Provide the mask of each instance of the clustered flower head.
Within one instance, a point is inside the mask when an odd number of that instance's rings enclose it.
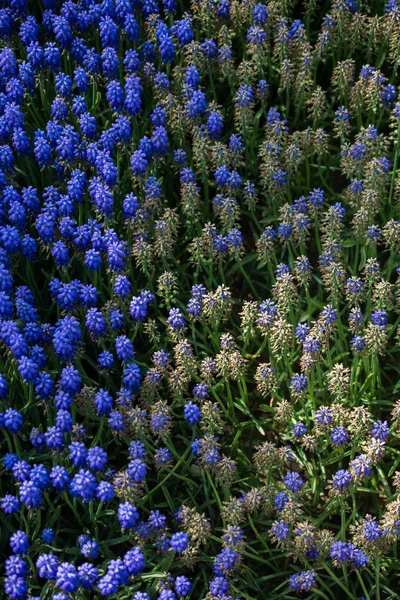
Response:
[[[0,9],[0,405],[1,507],[4,525],[2,597],[12,600],[68,600],[92,596],[139,600],[197,598],[212,600],[313,595],[382,598],[396,587],[396,547],[400,533],[400,475],[395,469],[400,425],[400,402],[397,397],[400,290],[399,164],[400,107],[395,86],[400,35],[400,10],[397,0],[384,3],[342,0],[324,5],[225,0],[214,2],[112,0],[56,1],[3,0]]]

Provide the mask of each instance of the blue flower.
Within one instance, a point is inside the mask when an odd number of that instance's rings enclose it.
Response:
[[[19,511],[20,506],[20,502],[19,499],[11,494],[6,494],[1,500],[0,504],[2,509],[6,515],[13,514]]]
[[[284,480],[284,485],[291,491],[296,492],[298,491],[303,487],[304,483],[299,474],[295,472],[288,472],[285,477]]]
[[[64,562],[59,565],[57,570],[56,577],[56,584],[64,591],[68,593],[72,593],[78,588],[79,584],[79,576],[74,566],[70,563]]]
[[[192,585],[189,579],[185,576],[178,576],[175,581],[175,589],[178,595],[182,596],[182,597],[186,596],[190,593],[192,589]]]
[[[207,102],[205,94],[200,90],[195,90],[186,105],[185,111],[189,118],[193,119],[197,116],[203,115],[207,108]]]
[[[212,111],[209,116],[207,122],[207,128],[208,134],[210,138],[215,140],[219,138],[222,132],[223,126],[223,120],[220,114],[215,111]]]
[[[128,473],[130,478],[136,483],[141,483],[145,478],[147,470],[145,463],[141,460],[137,458],[132,460],[128,463]]]
[[[348,432],[342,427],[341,426],[333,428],[331,435],[331,440],[334,446],[341,446],[345,444],[349,440],[349,436]]]
[[[29,547],[29,543],[27,535],[22,531],[18,529],[10,538],[10,545],[13,552],[18,555],[23,555],[27,553]]]
[[[175,551],[179,554],[182,554],[187,548],[189,544],[189,536],[186,534],[182,532],[178,532],[178,533],[173,534],[170,541],[170,548]]]
[[[177,38],[180,46],[183,47],[191,43],[194,38],[194,34],[191,27],[192,21],[192,17],[186,14],[184,19],[179,20],[175,20],[174,24],[171,29],[172,32]]]
[[[96,584],[98,580],[98,569],[89,563],[84,563],[77,568],[78,573],[80,585],[87,590],[92,590]]]
[[[340,494],[347,488],[348,488],[352,480],[351,473],[347,470],[341,469],[334,474],[333,481],[333,486]]]
[[[302,392],[307,389],[308,383],[307,377],[305,375],[301,374],[296,374],[292,376],[290,385],[291,389],[295,392]]]
[[[280,521],[276,521],[272,526],[270,532],[273,537],[280,542],[282,542],[288,537],[289,533],[289,525],[283,521],[281,519]]]
[[[65,444],[64,435],[60,428],[56,426],[53,426],[48,428],[44,435],[45,442],[48,448],[52,450],[60,450]]]
[[[316,574],[312,569],[307,571],[303,571],[298,574],[291,575],[289,581],[289,588],[297,592],[307,592],[312,590],[316,585]]]
[[[294,437],[299,438],[300,438],[305,435],[308,431],[307,427],[300,421],[299,421],[294,424],[293,429],[293,433]]]
[[[226,547],[216,556],[213,568],[214,572],[217,576],[223,576],[228,574],[235,568],[237,561],[238,557],[238,553],[230,548]]]
[[[351,463],[351,469],[353,473],[357,476],[369,476],[371,472],[371,460],[365,455],[356,456]]]
[[[16,456],[16,460],[12,463],[10,459],[10,468],[16,481],[20,483],[28,480],[30,476],[31,466],[26,461],[20,460]],[[8,465],[8,460],[5,464],[6,468],[8,468],[7,463]],[[6,455],[7,458],[10,455]]]
[[[8,407],[4,415],[4,424],[7,429],[12,433],[17,433],[21,430],[23,423],[23,418],[21,414],[16,410]]]
[[[104,449],[98,446],[89,448],[87,453],[86,462],[90,469],[94,472],[99,471],[103,469],[107,463],[108,458],[107,453]]]
[[[387,439],[389,435],[389,427],[387,422],[385,421],[377,420],[373,425],[371,432],[370,432],[372,436],[376,439],[383,441]]]
[[[111,395],[104,389],[100,389],[98,393],[95,396],[94,403],[97,411],[100,416],[108,415],[111,411],[113,404],[113,399]]]
[[[215,595],[216,596],[222,596],[223,598],[223,595],[227,594],[227,593],[229,589],[229,585],[228,581],[225,577],[221,576],[215,576],[211,581],[209,586],[211,594]]]
[[[40,576],[45,579],[51,580],[55,580],[57,575],[57,571],[59,566],[58,560],[56,556],[52,554],[40,554],[36,562],[36,567]]]
[[[55,488],[59,492],[63,491],[67,489],[70,483],[70,479],[69,475],[67,471],[64,467],[60,466],[54,466],[50,473],[50,479],[52,484]]]
[[[365,539],[369,542],[375,542],[384,534],[380,527],[378,522],[373,518],[368,518],[363,520],[363,534]]]
[[[167,321],[169,325],[170,325],[172,329],[177,331],[184,328],[185,324],[184,320],[183,315],[180,310],[176,308],[172,308],[169,313],[169,315]]]
[[[104,351],[98,355],[98,364],[100,368],[105,369],[109,369],[113,366],[114,362],[114,357],[112,353],[107,351]]]
[[[371,323],[374,325],[378,326],[382,329],[384,329],[388,323],[388,319],[386,311],[382,310],[378,310],[374,312],[373,312],[371,316]]]
[[[184,411],[184,416],[190,426],[194,426],[195,424],[199,423],[201,414],[200,409],[197,405],[192,402],[187,402],[189,403],[185,404]]]
[[[118,508],[118,518],[122,529],[132,529],[135,525],[139,517],[138,511],[134,505],[128,502],[120,504]]]
[[[280,492],[275,495],[274,502],[274,504],[278,511],[282,511],[285,506],[289,500],[288,495],[284,492]]]
[[[42,499],[42,492],[40,488],[32,481],[25,481],[21,484],[20,491],[20,498],[22,503],[29,509],[39,509]]]
[[[86,558],[94,560],[99,555],[100,549],[98,543],[93,539],[88,536],[81,536],[78,539],[78,544],[79,544],[82,555]]]
[[[60,409],[57,413],[56,420],[56,424],[59,429],[66,432],[71,431],[73,423],[74,423],[72,417],[71,413],[68,412],[68,410]]]
[[[124,556],[124,562],[128,570],[130,575],[138,576],[142,572],[145,567],[145,562],[143,552],[139,546],[135,546],[135,547],[128,551]]]
[[[125,387],[133,393],[135,393],[139,390],[141,382],[141,375],[139,366],[134,363],[125,366],[123,377],[123,383]]]
[[[81,497],[84,502],[90,502],[95,496],[98,484],[96,479],[92,473],[89,470],[81,469],[74,477],[71,482],[70,486],[70,490],[72,494]]]
[[[55,540],[55,532],[50,528],[44,528],[41,533],[41,535],[42,539],[45,543],[50,544]]]

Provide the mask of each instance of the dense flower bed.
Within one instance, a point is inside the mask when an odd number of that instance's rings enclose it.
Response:
[[[244,600],[308,598],[365,600],[398,598],[400,514],[400,449],[399,350],[400,267],[399,174],[400,106],[397,102],[400,53],[400,9],[396,1],[238,0],[0,0],[0,450],[1,598],[16,600],[79,600],[107,598],[118,600]]]

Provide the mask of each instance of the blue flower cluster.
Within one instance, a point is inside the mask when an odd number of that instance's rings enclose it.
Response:
[[[108,597],[118,600],[229,600],[304,597],[392,598],[399,563],[400,508],[398,362],[400,331],[400,223],[398,219],[400,111],[396,82],[400,36],[400,9],[397,0],[381,3],[340,0],[318,7],[312,2],[145,0],[2,0],[0,8],[0,514],[4,527],[2,597],[12,600],[78,600]]]

